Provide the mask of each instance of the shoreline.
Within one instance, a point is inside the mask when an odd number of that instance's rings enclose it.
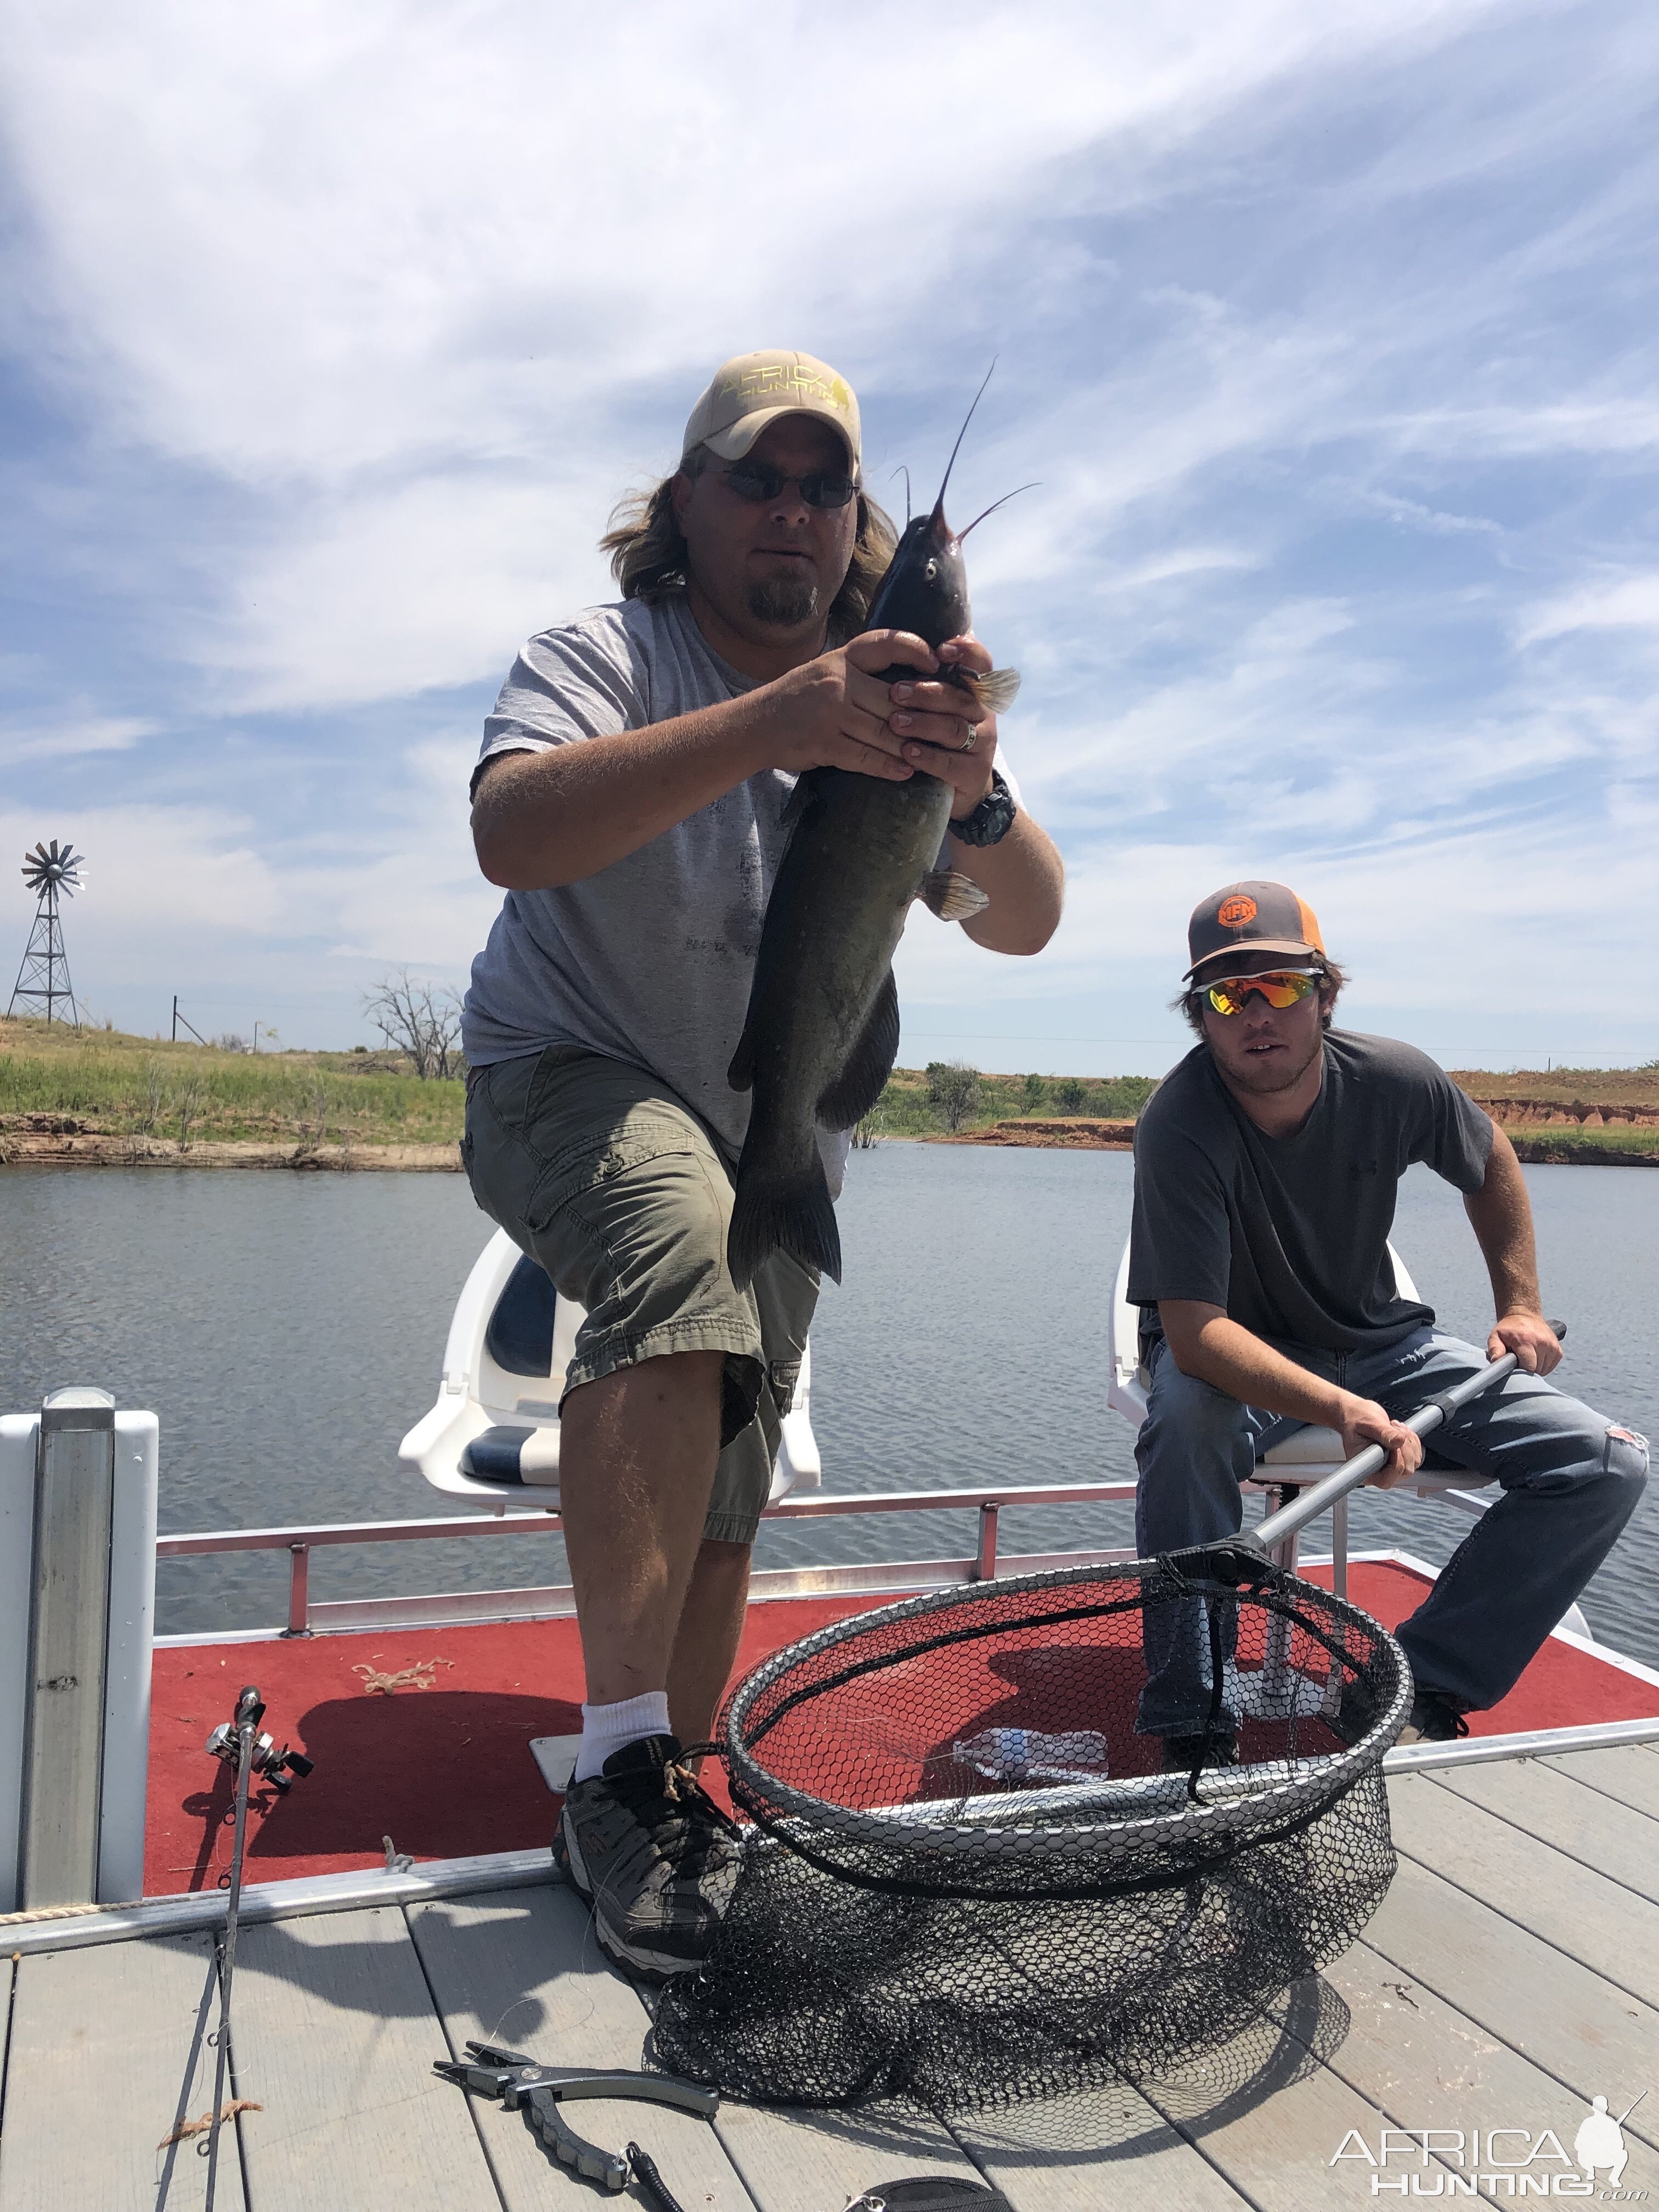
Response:
[[[294,1145],[243,1140],[210,1140],[181,1146],[176,1140],[76,1131],[73,1133],[0,1132],[0,1168],[70,1165],[90,1169],[142,1168],[336,1174],[463,1172],[457,1142],[383,1145]],[[913,1141],[928,1145],[1133,1152],[1133,1121],[1079,1118],[999,1122],[977,1130],[878,1138],[876,1141]],[[1659,1168],[1659,1150],[1649,1154],[1578,1140],[1534,1127],[1505,1129],[1522,1163],[1534,1164]]]
[[[72,1134],[0,1133],[0,1167],[39,1165],[108,1168],[203,1169],[322,1173],[389,1172],[459,1173],[463,1170],[458,1143],[312,1146],[211,1139],[183,1146],[171,1139],[77,1132]]]
[[[1088,1119],[1058,1121],[1035,1119],[999,1122],[980,1130],[920,1136],[915,1141],[934,1144],[1043,1147],[1110,1151],[1133,1151],[1133,1122]],[[1522,1164],[1659,1168],[1659,1144],[1650,1154],[1575,1140],[1565,1131],[1583,1127],[1590,1117],[1589,1112],[1583,1117],[1551,1125],[1539,1117],[1530,1131],[1500,1122]],[[1640,1109],[1636,1115],[1607,1114],[1607,1121],[1636,1120],[1638,1126],[1650,1126],[1648,1112]],[[1554,1135],[1553,1127],[1562,1127],[1564,1134]]]

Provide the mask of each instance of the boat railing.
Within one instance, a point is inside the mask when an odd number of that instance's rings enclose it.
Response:
[[[292,1637],[366,1627],[432,1626],[563,1616],[574,1613],[574,1597],[568,1585],[336,1601],[318,1601],[310,1596],[310,1555],[319,1547],[556,1533],[562,1525],[556,1507],[536,1511],[358,1522],[320,1523],[160,1534],[155,1545],[157,1560],[265,1550],[289,1553],[288,1617],[283,1628],[237,1632],[249,1639],[276,1635]],[[1069,1565],[1111,1563],[1135,1557],[1133,1547],[1094,1548],[1049,1553],[999,1556],[999,1521],[1002,1507],[1121,1503],[1133,1498],[1137,1485],[1127,1481],[1014,1484],[936,1490],[828,1493],[816,1491],[786,1497],[764,1509],[763,1519],[772,1522],[881,1513],[973,1511],[978,1518],[974,1553],[945,1559],[864,1562],[757,1571],[751,1578],[752,1600],[818,1595],[882,1594]],[[158,1643],[197,1642],[206,1631],[156,1639]]]

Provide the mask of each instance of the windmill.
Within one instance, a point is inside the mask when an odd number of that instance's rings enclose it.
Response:
[[[67,842],[61,846],[54,838],[49,848],[42,842],[26,856],[22,873],[29,889],[37,894],[37,911],[8,1009],[9,1018],[22,1001],[25,1012],[44,1007],[46,1020],[52,1021],[54,1006],[68,1007],[68,1018],[78,1030],[79,1021],[70,979],[58,909],[59,893],[70,897],[80,884],[81,860]]]

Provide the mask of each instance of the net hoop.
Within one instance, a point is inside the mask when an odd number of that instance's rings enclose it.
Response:
[[[816,1859],[824,1834],[935,1867],[943,1888],[946,1868],[969,1847],[994,1844],[998,1853],[1036,1861],[1098,1860],[1103,1846],[1169,1845],[1205,1858],[1215,1849],[1229,1854],[1264,1830],[1286,1833],[1324,1809],[1376,1768],[1407,1721],[1413,1692],[1409,1668],[1394,1636],[1347,1601],[1266,1563],[1260,1584],[1244,1589],[1187,1578],[1191,1595],[1237,1598],[1280,1615],[1338,1657],[1336,1640],[1310,1626],[1306,1607],[1344,1625],[1377,1650],[1392,1675],[1390,1692],[1362,1736],[1334,1753],[1303,1759],[1291,1775],[1272,1776],[1249,1765],[1206,1770],[1195,1801],[1182,1772],[860,1809],[812,1795],[769,1771],[755,1749],[789,1705],[756,1725],[757,1709],[786,1676],[824,1654],[868,1638],[884,1627],[971,1611],[976,1601],[1146,1579],[1166,1571],[1154,1560],[1048,1571],[928,1593],[827,1626],[764,1660],[733,1692],[725,1715],[724,1750],[734,1802],[786,1844]],[[1055,1622],[1140,1608],[1139,1591],[1053,1614]],[[965,1620],[938,1641],[963,1641],[1000,1632],[992,1618],[981,1627]]]

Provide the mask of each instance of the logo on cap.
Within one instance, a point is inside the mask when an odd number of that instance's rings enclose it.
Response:
[[[1256,918],[1258,911],[1256,902],[1247,895],[1234,895],[1224,901],[1218,910],[1217,919],[1221,927],[1243,928]]]
[[[772,362],[722,376],[718,387],[720,398],[734,396],[750,405],[787,404],[793,399],[829,405],[845,414],[852,404],[851,390],[839,375],[826,376],[796,362]]]

